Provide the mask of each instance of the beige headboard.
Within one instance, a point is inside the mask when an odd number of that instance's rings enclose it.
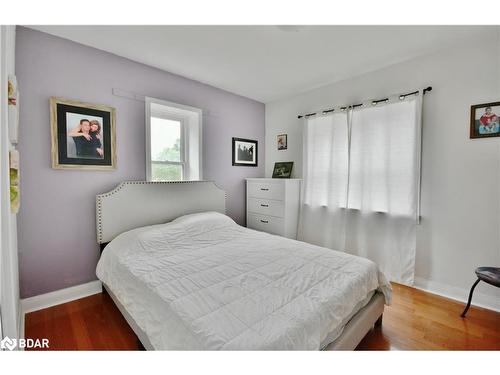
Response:
[[[211,181],[188,181],[160,182],[128,181],[121,183],[112,191],[96,196],[96,212],[97,242],[101,244],[109,242],[118,235],[126,231],[143,226],[165,223],[186,214],[210,211],[225,213],[226,207],[226,193]]]

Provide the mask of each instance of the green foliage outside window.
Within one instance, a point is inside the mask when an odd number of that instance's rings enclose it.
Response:
[[[162,164],[153,162],[152,163],[152,181],[159,181],[182,180],[182,165],[166,164]],[[157,157],[154,160],[161,161],[166,161],[181,162],[180,154],[181,156],[180,145],[180,139],[178,138],[173,146],[165,148],[155,156]]]

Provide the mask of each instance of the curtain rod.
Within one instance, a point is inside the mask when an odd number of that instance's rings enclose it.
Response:
[[[340,107],[340,111],[344,111],[349,108],[355,108],[359,107],[363,105],[361,102],[360,104],[356,104],[347,106]],[[400,100],[404,100],[407,96],[418,94],[419,90],[408,93],[399,95]],[[389,98],[383,98],[385,99],[373,100],[372,99],[372,104],[376,105],[376,104],[389,101]],[[305,118],[316,115],[318,113],[316,112],[312,112],[314,113],[310,113],[303,115],[298,115],[298,119]],[[432,88],[433,87],[429,86],[422,91],[424,95],[428,92],[432,91]],[[328,110],[324,110],[320,113],[324,114],[327,114],[335,111],[335,109],[329,109]]]

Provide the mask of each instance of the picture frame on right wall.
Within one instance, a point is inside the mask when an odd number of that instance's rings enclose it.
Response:
[[[492,102],[490,103],[485,103],[471,106],[470,123],[470,139],[480,138],[500,137],[500,102]]]
[[[287,150],[287,134],[281,134],[277,135],[277,149],[280,150]]]

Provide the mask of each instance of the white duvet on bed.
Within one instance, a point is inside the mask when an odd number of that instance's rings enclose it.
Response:
[[[136,229],[120,235],[107,245],[97,266],[97,275],[111,290],[145,333],[155,349],[243,350],[268,349],[319,349],[337,337],[350,316],[378,289],[389,299],[390,287],[374,263],[366,259],[241,227],[225,215],[212,212],[183,216],[170,223]]]

